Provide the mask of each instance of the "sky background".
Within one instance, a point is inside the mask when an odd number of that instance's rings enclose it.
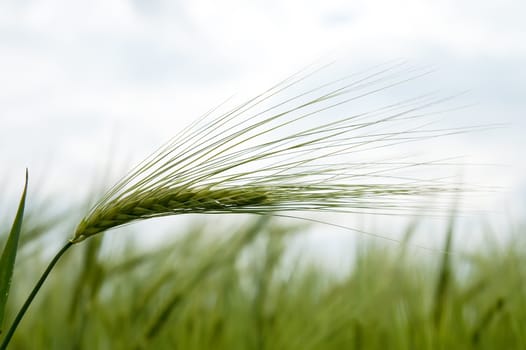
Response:
[[[521,217],[526,196],[525,136],[526,78],[525,1],[440,1],[409,0],[393,1],[298,1],[204,1],[130,0],[56,1],[10,0],[0,2],[0,181],[7,190],[5,197],[18,192],[25,167],[29,167],[34,191],[64,194],[77,198],[86,194],[108,164],[114,173],[103,178],[108,182],[150,153],[192,120],[232,95],[259,91],[314,61],[335,59],[342,70],[349,73],[393,59],[404,58],[417,65],[431,65],[437,69],[432,78],[412,83],[413,94],[438,88],[446,94],[469,90],[464,101],[472,106],[459,115],[464,125],[506,123],[505,127],[486,132],[465,135],[454,143],[442,145],[444,153],[470,155],[469,161],[499,165],[471,171],[473,178],[484,184],[501,186],[503,190],[486,202],[490,211],[509,211],[513,217]]]

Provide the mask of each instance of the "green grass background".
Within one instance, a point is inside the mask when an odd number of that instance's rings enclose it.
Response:
[[[10,349],[352,349],[526,349],[526,246],[519,226],[506,244],[489,240],[473,253],[459,253],[451,246],[452,238],[463,234],[452,229],[445,233],[445,250],[452,250],[451,254],[423,251],[410,246],[414,230],[410,225],[401,244],[386,244],[380,240],[363,240],[350,254],[350,266],[342,266],[343,274],[322,266],[306,256],[296,257],[288,253],[291,239],[301,239],[307,226],[286,226],[271,218],[254,216],[252,220],[224,232],[211,232],[210,226],[198,225],[174,231],[174,238],[152,250],[127,244],[126,233],[112,236],[113,243],[122,241],[120,252],[104,252],[108,235],[99,235],[73,247],[56,267],[15,334]],[[34,204],[27,211],[6,319],[2,328],[4,332],[57,246],[71,219],[83,214],[72,209],[59,213],[50,212],[46,203]],[[2,219],[1,236],[5,243],[9,220]]]

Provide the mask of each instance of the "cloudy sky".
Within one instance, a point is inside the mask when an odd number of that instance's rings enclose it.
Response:
[[[523,204],[526,197],[526,169],[522,150],[526,148],[526,77],[525,2],[517,0],[482,1],[478,0],[437,2],[417,0],[383,1],[377,0],[349,1],[329,0],[241,1],[95,0],[82,2],[65,0],[9,0],[0,2],[0,183],[17,185],[26,166],[30,169],[34,183],[43,183],[48,192],[79,194],[93,183],[98,170],[110,163],[117,174],[147,155],[186,124],[230,96],[260,89],[317,60],[334,60],[349,73],[373,65],[400,58],[437,68],[432,78],[412,84],[415,94],[437,88],[446,94],[469,90],[464,102],[472,106],[462,112],[465,125],[507,123],[503,128],[467,136],[456,143],[442,146],[446,152],[468,154],[473,162],[501,165],[483,168],[477,175],[481,182],[505,188],[498,200],[499,206]],[[19,191],[14,185],[6,188]]]

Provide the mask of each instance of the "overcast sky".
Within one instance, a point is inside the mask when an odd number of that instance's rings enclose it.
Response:
[[[29,167],[34,183],[45,183],[47,191],[79,195],[92,184],[94,174],[110,162],[117,174],[147,155],[186,124],[233,94],[257,91],[318,59],[336,60],[348,73],[393,59],[404,58],[418,65],[432,65],[438,69],[431,79],[412,84],[415,93],[440,87],[447,94],[467,90],[466,103],[474,105],[463,112],[464,124],[509,123],[506,127],[482,134],[468,135],[460,142],[443,148],[448,151],[471,155],[475,162],[505,164],[480,171],[480,181],[506,188],[498,204],[523,203],[526,196],[526,171],[523,152],[526,147],[526,78],[525,1],[516,0],[431,2],[419,0],[381,1],[376,0],[350,1],[325,0],[241,1],[95,0],[82,2],[66,0],[19,0],[0,2],[0,182],[18,185],[16,192],[25,167]]]

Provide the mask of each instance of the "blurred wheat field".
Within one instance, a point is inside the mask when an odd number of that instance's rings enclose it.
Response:
[[[488,243],[487,248],[470,254],[412,254],[412,248],[403,242],[399,245],[384,245],[377,240],[359,245],[352,253],[352,266],[345,276],[307,261],[286,261],[289,238],[301,236],[306,226],[285,226],[266,216],[248,222],[235,232],[208,232],[211,228],[198,225],[176,239],[153,250],[130,249],[110,260],[102,254],[105,236],[94,237],[79,247],[59,264],[14,337],[10,349],[469,349],[520,349],[526,347],[526,295],[525,291],[526,255],[520,233],[508,245],[498,246]],[[11,318],[48,259],[45,246],[61,222],[53,217],[47,218],[31,210],[28,214],[17,268],[7,318]],[[405,242],[410,242],[413,231],[408,227]],[[446,235],[462,234],[451,231]]]

